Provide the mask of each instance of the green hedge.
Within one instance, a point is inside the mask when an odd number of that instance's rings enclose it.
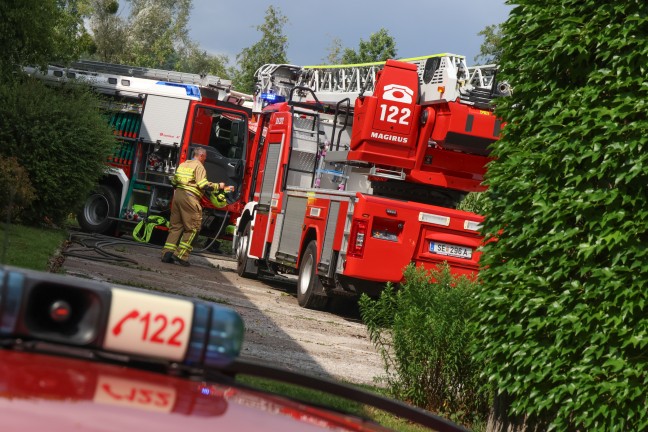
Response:
[[[18,162],[15,157],[4,158],[0,155],[0,222],[8,222],[19,221],[25,207],[29,207],[36,197],[35,191],[32,185],[27,172]]]
[[[27,170],[31,183],[36,191],[37,199],[25,208],[21,218],[24,222],[34,224],[47,221],[59,224],[74,210],[85,197],[103,172],[106,159],[114,147],[116,142],[109,126],[99,111],[97,97],[82,87],[48,88],[40,82],[28,79],[0,83],[0,156],[17,158],[19,164]]]
[[[457,278],[452,275],[448,266],[444,265],[439,271],[426,272],[423,268],[408,267],[404,273],[405,281],[397,290],[389,284],[376,301],[364,295],[359,301],[362,318],[367,325],[371,340],[382,355],[387,373],[386,380],[393,395],[400,399],[441,414],[455,421],[474,426],[484,422],[488,411],[488,401],[480,375],[482,366],[471,357],[471,348],[474,341],[474,317],[477,312],[472,295],[475,289],[476,282],[463,278]]]
[[[519,1],[504,26],[503,51],[500,76],[513,84],[513,97],[501,99],[496,112],[507,124],[502,137],[493,148],[497,161],[490,165],[487,177],[490,210],[483,231],[499,240],[485,245],[477,297],[480,310],[480,359],[487,364],[487,374],[499,397],[494,419],[502,425],[509,421],[541,430],[648,430],[648,415],[648,159],[648,9],[644,0],[622,0],[611,2],[592,0],[545,2]]]

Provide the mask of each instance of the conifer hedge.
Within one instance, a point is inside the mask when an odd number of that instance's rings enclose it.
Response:
[[[493,147],[497,161],[490,165],[488,176],[490,209],[483,232],[498,239],[485,245],[477,297],[480,309],[478,355],[486,363],[487,375],[498,395],[495,417],[502,429],[506,421],[525,422],[530,430],[648,430],[648,177],[648,6],[644,0],[565,0],[553,2],[530,0],[517,2],[503,28],[504,37],[500,76],[513,83],[513,97],[499,100],[496,112],[506,123],[503,136]]]

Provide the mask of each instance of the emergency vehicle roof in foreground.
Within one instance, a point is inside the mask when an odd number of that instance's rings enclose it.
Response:
[[[271,431],[303,431],[327,429],[358,431],[383,430],[353,418],[321,409],[313,408],[278,397],[256,392],[243,390],[234,386],[167,376],[126,367],[50,355],[0,350],[0,415],[3,432],[46,430],[50,432],[89,431],[113,432],[136,431],[192,431],[207,430],[238,431],[264,430]]]
[[[49,432],[88,431],[106,432],[143,431],[187,431],[210,430],[239,431],[302,431],[326,429],[344,431],[382,431],[387,429],[367,420],[247,388],[234,379],[237,374],[255,375],[304,386],[362,402],[373,400],[376,407],[387,409],[382,404],[387,400],[397,412],[410,413],[405,417],[433,426],[440,431],[464,431],[460,427],[424,411],[343,385],[237,359],[242,345],[243,323],[236,311],[213,303],[111,285],[70,277],[0,266],[0,417],[3,432],[45,430]]]

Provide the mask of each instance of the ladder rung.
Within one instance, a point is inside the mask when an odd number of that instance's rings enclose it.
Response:
[[[293,127],[293,131],[297,131],[298,132],[312,134],[317,135],[317,131],[308,129],[303,129],[295,127]]]

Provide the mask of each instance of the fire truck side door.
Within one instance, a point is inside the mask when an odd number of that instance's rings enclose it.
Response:
[[[205,162],[205,167],[209,181],[216,183],[222,182],[227,185],[235,187],[234,198],[238,199],[243,181],[245,152],[247,141],[247,125],[244,118],[234,114],[220,115],[214,112],[209,143],[207,147],[207,158]]]

